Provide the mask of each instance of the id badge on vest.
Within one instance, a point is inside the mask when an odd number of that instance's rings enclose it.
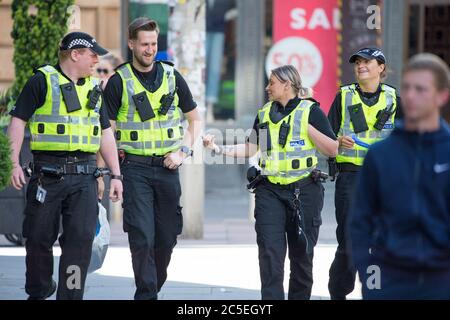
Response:
[[[348,110],[353,127],[354,132],[357,133],[363,132],[368,130],[369,129],[367,123],[364,113],[363,108],[361,103],[356,104],[348,106]]]
[[[151,105],[146,93],[144,91],[139,93],[132,96],[137,111],[140,117],[142,122],[146,121],[155,117],[156,116]]]
[[[60,86],[64,101],[66,105],[67,111],[69,113],[79,110],[82,108],[78,98],[77,92],[74,84],[72,83],[61,84]]]

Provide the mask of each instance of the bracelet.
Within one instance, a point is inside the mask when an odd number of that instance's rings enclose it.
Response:
[[[110,177],[112,179],[116,179],[122,181],[123,181],[123,175],[115,175],[111,174]]]

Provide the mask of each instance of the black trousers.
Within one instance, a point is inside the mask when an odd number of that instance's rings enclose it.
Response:
[[[23,235],[26,239],[26,280],[25,289],[31,298],[44,298],[52,286],[53,262],[53,254],[52,247],[58,236],[60,225],[60,220],[62,214],[62,233],[59,239],[62,252],[59,265],[59,281],[56,299],[83,299],[84,287],[91,256],[92,244],[94,237],[98,212],[97,195],[97,180],[91,175],[65,175],[63,179],[48,177],[41,178],[42,187],[47,191],[45,202],[41,204],[36,199],[39,178],[36,174],[30,179],[27,191],[27,202],[25,210],[25,218],[23,224]]]
[[[335,193],[335,212],[337,224],[336,234],[338,245],[334,260],[329,271],[329,281],[328,286],[331,299],[345,299],[345,296],[353,291],[355,282],[356,270],[352,262],[350,253],[351,247],[349,242],[348,221],[348,216],[358,177],[358,172],[344,171],[339,173],[336,180]]]
[[[178,170],[171,170],[161,167],[151,166],[131,161],[125,160],[121,167],[123,176],[124,196],[123,206],[124,210],[124,230],[128,235],[136,287],[134,298],[138,300],[157,299],[157,295],[167,278],[167,270],[173,249],[177,242],[177,236],[182,232],[182,214],[179,202],[181,194],[181,189]]]
[[[311,250],[308,254],[303,244],[298,240],[297,229],[291,218],[294,213],[293,205],[294,191],[264,181],[257,188],[255,194],[255,227],[257,235],[257,241],[259,252],[259,259],[261,283],[261,294],[263,300],[281,300],[285,299],[283,284],[284,276],[284,265],[287,247],[289,249],[290,273],[288,299],[310,299],[313,280],[312,270],[313,266],[313,248],[317,242],[321,221],[321,211],[323,207],[324,188],[320,182],[312,182],[300,189],[300,208],[304,218],[305,230]]]

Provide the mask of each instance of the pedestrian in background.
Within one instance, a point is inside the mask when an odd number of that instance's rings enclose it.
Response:
[[[442,59],[432,54],[420,54],[411,58],[403,70],[401,92],[404,121],[400,121],[392,134],[387,139],[372,146],[366,157],[356,191],[354,206],[351,212],[350,227],[353,258],[362,283],[363,299],[450,299],[450,127],[440,116],[441,109],[448,102],[450,91],[450,79],[449,68]]]

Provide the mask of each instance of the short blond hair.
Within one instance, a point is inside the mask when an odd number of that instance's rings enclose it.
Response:
[[[81,53],[83,53],[87,50],[89,50],[86,48],[75,48],[77,49],[60,50],[58,53],[58,58],[60,62],[64,62],[65,61],[70,57],[71,53],[73,50],[77,50]]]

